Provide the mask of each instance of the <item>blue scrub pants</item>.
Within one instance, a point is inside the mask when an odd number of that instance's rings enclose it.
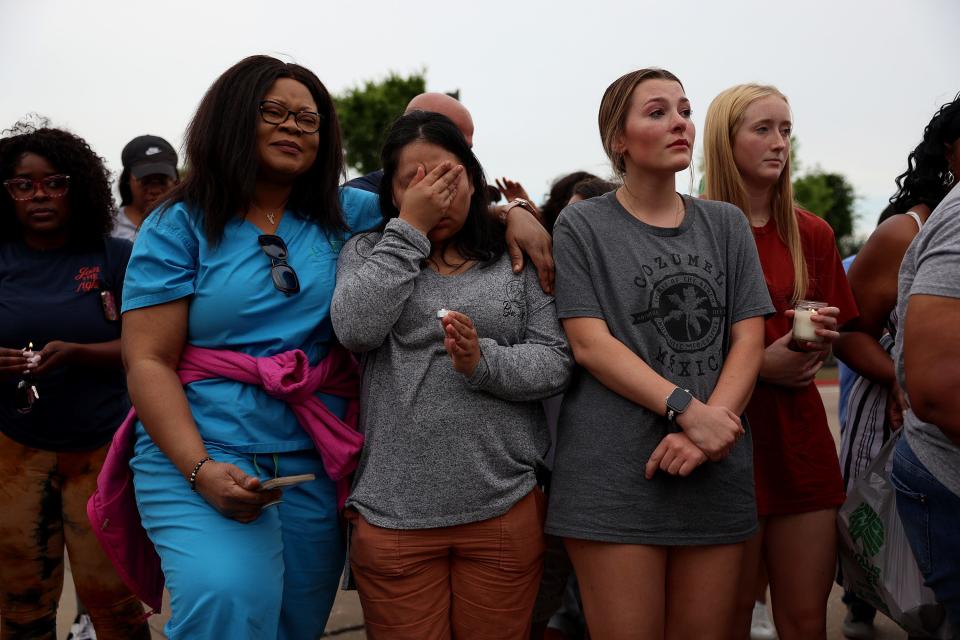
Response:
[[[131,459],[136,496],[143,524],[159,555],[171,598],[171,617],[164,629],[169,639],[296,640],[321,637],[332,606],[344,564],[344,546],[337,517],[335,485],[326,475],[319,456],[314,450],[275,454],[249,454],[232,452],[207,444],[210,455],[219,462],[229,462],[264,480],[280,475],[315,473],[317,480],[283,489],[283,503],[266,508],[258,520],[246,525],[222,516],[190,487],[166,456],[154,446]]]

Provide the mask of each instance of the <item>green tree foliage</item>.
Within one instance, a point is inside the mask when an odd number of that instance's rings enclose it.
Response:
[[[800,143],[795,137],[791,135],[790,152],[791,175],[796,176],[793,181],[794,200],[803,207],[824,219],[833,230],[840,255],[846,256],[856,252],[858,248],[857,239],[853,236],[855,216],[854,207],[856,195],[852,186],[842,174],[824,172],[818,165],[810,172],[802,172],[799,156]]]
[[[334,98],[342,132],[347,165],[363,174],[369,173],[380,168],[379,153],[387,128],[404,110],[409,101],[417,95],[426,91],[425,69],[407,76],[391,73],[382,81],[368,81],[361,87],[353,88]]]
[[[837,245],[841,255],[849,255],[853,243],[855,191],[843,174],[823,172],[819,168],[793,181],[794,198],[800,205],[826,220],[833,230],[836,238]]]

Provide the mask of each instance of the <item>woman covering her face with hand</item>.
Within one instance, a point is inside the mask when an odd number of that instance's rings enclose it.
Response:
[[[765,348],[759,381],[745,413],[753,430],[755,476],[760,532],[748,543],[742,573],[735,637],[748,636],[761,555],[769,574],[777,632],[783,640],[825,638],[825,612],[836,564],[836,511],[845,497],[834,443],[814,377],[837,335],[836,327],[858,315],[836,247],[833,233],[826,221],[794,205],[788,156],[793,120],[785,97],[772,86],[738,85],[717,95],[707,113],[705,138],[706,198],[734,203],[745,212],[757,247],[770,296],[777,311],[765,321]],[[794,342],[790,331],[794,304],[803,299],[827,303],[811,317],[820,342]]]
[[[106,167],[83,139],[63,130],[19,125],[0,144],[0,261],[0,477],[0,637],[54,639],[64,572],[64,545],[69,553],[73,579],[101,640],[150,638],[141,604],[121,581],[92,533],[85,510],[112,436],[129,408],[120,357],[119,297],[131,248],[129,242],[108,237],[114,207]]]
[[[338,518],[337,482],[343,468],[332,469],[317,451],[302,410],[308,406],[329,425],[347,428],[349,400],[358,393],[353,361],[335,342],[329,316],[338,252],[349,233],[370,229],[381,221],[374,195],[339,187],[343,159],[338,122],[330,95],[310,70],[265,56],[252,56],[234,65],[219,77],[204,96],[187,134],[186,150],[191,172],[142,226],[128,270],[123,311],[123,348],[131,397],[139,415],[132,469],[141,520],[161,559],[173,610],[166,628],[168,638],[316,638],[323,632],[343,566],[344,549]],[[314,473],[317,479],[282,490],[261,491],[261,482],[274,477]],[[181,358],[190,355],[190,363],[205,362],[204,378],[183,386],[177,372]],[[238,380],[236,368],[216,363],[252,362],[255,382]],[[289,382],[304,386],[292,396],[277,391]],[[284,374],[271,382],[266,373],[276,366]],[[341,442],[340,450],[350,451],[351,442]]]
[[[384,173],[379,200],[387,221],[378,233],[359,235],[347,243],[340,255],[332,316],[337,335],[349,349],[364,353],[362,424],[366,440],[346,513],[353,525],[350,558],[364,610],[367,635],[373,639],[526,638],[543,564],[545,499],[536,484],[536,471],[550,443],[540,400],[564,389],[572,361],[550,297],[541,290],[532,266],[515,274],[498,229],[486,213],[486,190],[482,168],[459,131],[446,116],[414,110],[392,125],[382,152]]]
[[[625,75],[608,87],[600,106],[599,123],[603,146],[623,184],[618,190],[565,207],[554,228],[558,311],[579,367],[562,404],[546,531],[563,537],[578,578],[590,635],[599,638],[725,638],[734,610],[734,592],[744,543],[756,530],[750,441],[738,416],[746,405],[762,359],[762,317],[772,310],[744,215],[734,206],[683,197],[675,192],[675,176],[690,165],[695,132],[688,98],[677,76],[661,69],[643,69]]]

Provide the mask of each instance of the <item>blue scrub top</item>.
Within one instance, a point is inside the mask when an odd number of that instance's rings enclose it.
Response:
[[[275,288],[271,276],[271,262],[257,242],[261,229],[237,216],[227,224],[222,241],[210,245],[204,234],[202,213],[188,209],[182,202],[147,218],[141,227],[127,269],[123,292],[123,312],[190,297],[187,342],[198,347],[233,350],[260,357],[295,349],[303,350],[313,365],[322,360],[334,338],[329,313],[334,290],[337,259],[344,242],[352,233],[371,230],[382,220],[377,195],[346,187],[340,189],[340,200],[349,232],[327,230],[286,210],[275,233],[283,239],[288,249],[288,262],[298,274],[301,290],[289,297]],[[210,379],[189,384],[184,390],[203,441],[234,451],[252,453],[275,453],[310,449],[314,445],[285,403],[267,395],[260,387],[224,379]],[[332,412],[342,417],[347,405],[341,397],[318,394]],[[138,423],[137,454],[142,453],[153,444]]]

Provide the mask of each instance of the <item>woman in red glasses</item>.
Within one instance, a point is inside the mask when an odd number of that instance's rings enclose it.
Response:
[[[0,638],[54,638],[58,603],[63,581],[63,551],[66,544],[78,593],[88,609],[99,639],[150,638],[141,605],[122,583],[91,532],[85,509],[113,432],[129,408],[120,356],[119,298],[131,244],[109,237],[114,209],[107,169],[84,140],[63,130],[16,125],[12,135],[0,140],[0,176],[5,190],[0,195],[0,478]]]

